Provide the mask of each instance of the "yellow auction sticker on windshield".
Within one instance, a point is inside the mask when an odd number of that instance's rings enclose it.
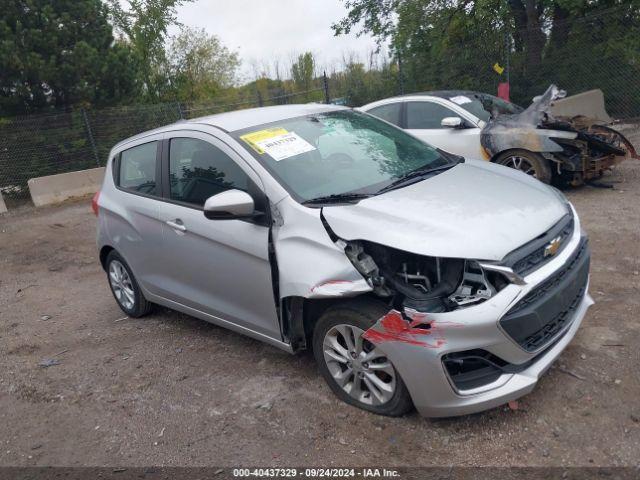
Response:
[[[266,152],[256,144],[256,143],[266,140],[288,133],[288,131],[282,128],[273,128],[269,129],[266,129],[246,134],[241,136],[240,138],[252,147],[256,151],[260,154],[264,154]]]
[[[240,137],[260,154],[266,153],[276,161],[279,161],[311,151],[316,150],[316,148],[294,132],[288,132],[283,129],[269,129],[245,135]]]

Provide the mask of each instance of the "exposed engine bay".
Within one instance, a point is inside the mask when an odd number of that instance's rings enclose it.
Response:
[[[576,186],[600,176],[614,165],[628,158],[640,159],[633,146],[622,134],[609,126],[613,122],[604,109],[604,98],[601,91],[596,90],[565,98],[567,93],[552,84],[543,95],[536,97],[531,105],[521,113],[498,115],[491,119],[481,132],[481,145],[490,157],[511,149],[522,149],[541,154],[550,164],[559,182]]]
[[[444,312],[480,303],[490,298],[509,282],[497,272],[485,272],[477,262],[461,259],[427,257],[406,252],[365,241],[339,241],[347,256],[357,270],[367,281],[376,295],[390,299],[395,307],[413,309],[423,312]]]

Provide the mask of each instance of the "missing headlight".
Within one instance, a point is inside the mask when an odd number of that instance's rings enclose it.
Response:
[[[482,302],[490,298],[496,293],[496,289],[489,281],[483,270],[477,262],[473,261],[465,261],[465,265],[462,280],[453,295],[449,296],[450,301],[461,307]]]
[[[477,262],[460,259],[430,257],[418,255],[365,241],[341,242],[348,257],[356,268],[371,285],[375,294],[384,297],[393,297],[394,305],[410,308],[424,312],[442,312],[477,304],[489,298],[506,285],[504,279],[493,272],[485,272]]]

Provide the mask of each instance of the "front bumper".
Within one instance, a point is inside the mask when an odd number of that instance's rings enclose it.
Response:
[[[412,342],[400,341],[386,341],[377,345],[393,363],[407,386],[419,414],[429,417],[442,417],[468,414],[499,406],[529,393],[535,386],[538,380],[552,364],[574,337],[589,307],[594,303],[588,292],[588,246],[586,264],[574,269],[570,278],[565,278],[544,299],[554,301],[563,296],[558,294],[564,289],[574,295],[570,311],[564,316],[564,326],[534,350],[508,333],[501,325],[501,320],[509,317],[521,300],[530,299],[537,288],[542,287],[561,271],[571,264],[580,248],[585,248],[579,226],[578,224],[568,244],[557,257],[532,273],[525,278],[526,285],[509,285],[492,298],[478,305],[451,312],[425,314],[431,325],[431,330],[412,330]],[[511,364],[513,373],[504,373],[490,383],[467,390],[458,390],[443,364],[443,356],[477,349],[481,349]],[[546,313],[549,307],[549,301],[543,301],[539,312]],[[582,283],[578,289],[571,283]]]

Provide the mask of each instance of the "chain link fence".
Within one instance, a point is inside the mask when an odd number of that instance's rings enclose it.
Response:
[[[552,31],[542,56],[534,64],[521,47],[526,32],[499,28],[465,32],[463,37],[433,57],[406,58],[398,51],[398,59],[374,69],[366,69],[363,64],[349,63],[340,71],[314,79],[307,90],[299,92],[286,92],[282,85],[267,79],[257,80],[254,92],[243,90],[244,97],[218,98],[211,102],[146,104],[98,109],[78,109],[66,112],[0,119],[0,190],[7,201],[28,198],[27,180],[35,177],[103,166],[111,148],[116,143],[138,133],[183,119],[189,119],[243,108],[294,103],[327,102],[357,106],[382,98],[405,93],[442,89],[466,89],[496,94],[499,82],[509,81],[512,101],[526,107],[533,97],[543,93],[552,82],[572,95],[595,88],[603,89],[607,109],[614,118],[626,120],[640,118],[640,48],[635,48],[640,41],[640,34],[629,36],[629,31],[640,31],[639,26],[634,23],[624,26],[619,7],[587,17],[557,23],[563,36],[552,43]],[[492,67],[496,62],[506,69],[499,75]],[[612,30],[611,23],[620,26]]]
[[[465,89],[496,94],[500,82],[510,83],[510,97],[513,102],[525,107],[529,105],[534,97],[543,93],[550,84],[555,84],[570,95],[597,88],[604,92],[607,110],[616,119],[640,118],[640,19],[631,6],[623,4],[580,17],[568,18],[543,24],[542,29],[545,33],[503,25],[470,25],[456,32],[456,41],[450,41],[442,48],[433,53],[426,48],[414,57],[409,53],[397,52],[403,61],[399,81],[404,93],[444,89]],[[420,39],[410,39],[415,43]]]
[[[322,81],[317,81],[321,86],[302,92],[297,92],[268,97],[256,93],[255,99],[229,103],[212,102],[208,103],[188,104],[178,102],[97,109],[81,109],[67,112],[0,119],[0,192],[7,201],[29,198],[27,181],[31,178],[105,166],[111,147],[120,141],[141,132],[179,121],[239,109],[293,103],[326,102],[328,91]]]

